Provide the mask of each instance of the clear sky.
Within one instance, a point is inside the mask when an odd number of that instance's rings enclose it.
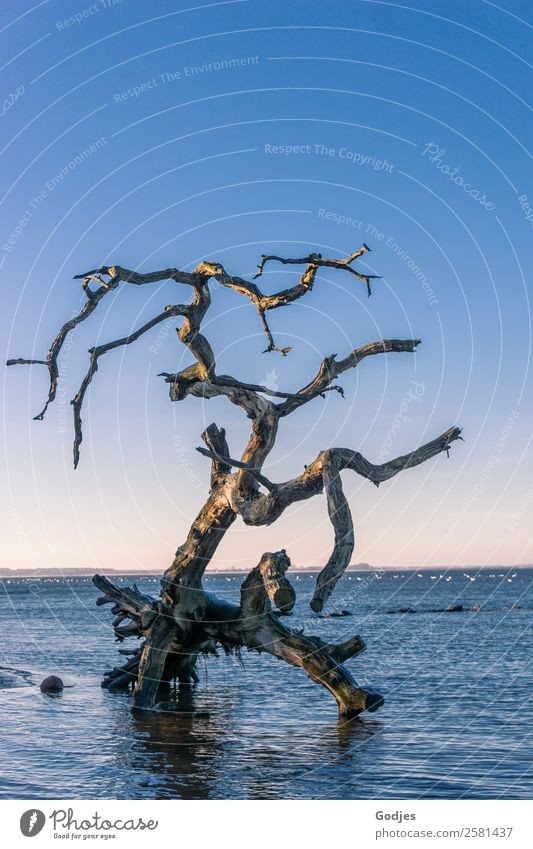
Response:
[[[264,339],[254,305],[234,292],[217,288],[205,328],[217,354],[219,371],[291,391],[309,381],[326,353],[345,355],[353,348],[380,338],[423,338],[418,353],[374,357],[342,377],[346,400],[333,392],[285,420],[265,473],[276,481],[298,474],[324,447],[355,447],[372,461],[402,454],[457,424],[464,428],[465,443],[378,488],[347,471],[343,483],[352,507],[356,532],[355,562],[402,566],[531,563],[533,518],[531,332],[533,197],[531,154],[531,5],[517,0],[430,2],[238,0],[234,2],[78,0],[4,0],[1,9],[2,76],[1,145],[2,357],[44,357],[57,330],[82,304],[81,288],[73,275],[105,263],[149,271],[174,265],[190,271],[203,258],[220,260],[231,274],[252,275],[261,252],[300,256],[314,250],[340,258],[366,242],[372,250],[361,267],[382,276],[368,299],[363,285],[339,271],[322,271],[312,294],[269,317],[278,340],[295,348],[287,358],[262,354]],[[171,326],[159,327],[133,345],[106,355],[87,395],[81,465],[73,471],[71,401],[87,366],[88,347],[126,334],[189,292],[170,282],[143,287],[121,286],[71,338],[63,353],[58,399],[43,422],[32,421],[47,396],[47,371],[41,366],[4,368],[0,567],[85,567],[133,570],[168,566],[206,494],[210,463],[194,450],[207,423],[226,427],[232,456],[244,446],[249,422],[226,400],[172,403],[158,373],[190,364]],[[264,551],[285,547],[296,566],[321,566],[330,554],[332,534],[323,497],[294,506],[272,528],[245,528],[240,519],[225,538],[213,566],[250,568]],[[268,292],[295,282],[298,269],[272,266],[261,282]]]

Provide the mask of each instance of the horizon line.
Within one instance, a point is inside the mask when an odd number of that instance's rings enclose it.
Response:
[[[484,565],[470,564],[459,564],[435,566],[428,565],[420,566],[378,566],[366,563],[350,564],[345,573],[352,571],[368,572],[437,571],[464,570],[477,571],[501,569],[505,570],[518,569],[533,569],[533,563]],[[33,569],[26,567],[20,568],[0,567],[0,579],[19,577],[73,577],[77,575],[85,577],[100,574],[98,570],[87,567],[37,567]],[[126,576],[151,576],[162,575],[161,569],[142,569],[126,570],[109,568],[105,571],[117,577]],[[205,572],[206,576],[217,574],[248,574],[250,570],[239,568],[216,568]],[[302,573],[317,574],[321,572],[321,567],[303,567],[292,567],[292,573]]]

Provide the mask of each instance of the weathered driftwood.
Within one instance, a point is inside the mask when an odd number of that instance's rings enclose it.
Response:
[[[159,599],[141,594],[137,588],[120,588],[98,574],[93,580],[103,594],[96,604],[112,604],[114,633],[118,641],[133,637],[143,641],[134,651],[119,649],[130,658],[122,666],[105,673],[103,685],[112,690],[133,687],[133,707],[147,710],[155,704],[160,686],[176,679],[184,683],[196,682],[195,662],[199,654],[216,653],[218,645],[230,653],[245,649],[269,654],[305,670],[311,679],[327,688],[337,700],[341,716],[351,716],[377,709],[384,701],[377,692],[357,685],[343,663],[365,649],[360,636],[337,645],[289,629],[278,618],[293,609],[296,596],[286,574],[291,562],[285,551],[266,553],[242,583],[240,605],[229,604],[204,591],[202,577],[224,535],[239,515],[250,526],[270,525],[291,505],[324,492],[334,533],[333,553],[318,576],[310,607],[320,613],[349,563],[355,543],[350,509],[342,487],[341,472],[349,469],[378,485],[400,472],[445,451],[461,434],[454,426],[437,438],[410,453],[376,466],[351,448],[330,448],[320,452],[298,477],[282,482],[271,482],[261,470],[274,445],[281,419],[329,391],[344,393],[336,378],[372,355],[413,352],[421,340],[380,340],[351,351],[343,360],[332,354],[324,359],[316,375],[299,391],[286,393],[217,373],[215,352],[199,329],[211,303],[209,284],[211,279],[248,297],[256,307],[267,338],[267,350],[288,354],[291,349],[277,347],[266,317],[267,311],[291,304],[312,290],[319,268],[342,269],[366,284],[369,296],[371,275],[355,270],[351,264],[369,250],[366,245],[343,260],[328,259],[315,252],[297,260],[264,254],[255,277],[260,277],[267,262],[306,266],[297,284],[267,296],[252,282],[228,274],[219,262],[204,261],[191,273],[172,268],[145,274],[116,266],[105,266],[77,276],[88,300],[79,314],[63,325],[44,360],[10,359],[7,364],[45,364],[49,373],[49,394],[44,408],[35,418],[41,420],[56,397],[59,353],[70,331],[92,314],[102,299],[121,284],[143,285],[168,279],[192,287],[193,297],[189,303],[172,305],[126,337],[90,349],[88,370],[74,399],[74,467],[79,461],[83,433],[81,415],[84,398],[104,353],[132,343],[168,317],[183,318],[176,334],[194,357],[194,363],[178,373],[163,373],[172,401],[181,401],[189,395],[208,399],[222,395],[242,409],[251,421],[251,435],[240,459],[231,458],[224,430],[212,423],[201,436],[206,446],[197,449],[211,460],[210,490],[206,501],[164,575]]]

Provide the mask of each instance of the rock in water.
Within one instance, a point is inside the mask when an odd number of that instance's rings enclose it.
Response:
[[[332,611],[326,615],[330,618],[334,617],[338,617],[353,616],[352,612],[346,609],[343,609],[339,611]]]
[[[42,692],[50,693],[54,693],[61,692],[64,688],[63,681],[59,677],[54,675],[50,675],[45,678],[40,684],[40,688]]]

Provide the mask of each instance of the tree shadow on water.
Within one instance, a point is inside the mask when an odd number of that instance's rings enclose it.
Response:
[[[258,716],[239,703],[239,692],[230,688],[211,693],[198,693],[192,685],[180,685],[175,692],[167,692],[155,711],[144,711],[132,714],[133,741],[129,757],[129,767],[133,785],[129,797],[200,799],[213,798],[253,799],[314,798],[358,798],[357,785],[371,766],[374,757],[371,752],[379,738],[383,723],[370,719],[342,720],[304,719],[297,716],[278,715],[274,709]]]

